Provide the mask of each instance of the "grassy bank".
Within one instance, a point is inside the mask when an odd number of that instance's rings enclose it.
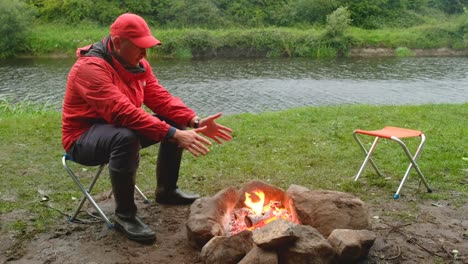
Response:
[[[464,21],[461,17],[440,23],[433,23],[422,26],[407,28],[393,28],[374,30],[366,30],[358,28],[351,28],[344,37],[337,39],[327,39],[324,35],[325,30],[321,27],[293,28],[226,29],[218,30],[190,29],[161,29],[153,28],[153,33],[163,42],[162,46],[154,48],[150,51],[150,56],[177,58],[208,57],[278,57],[282,56],[293,57],[308,57],[312,58],[335,57],[343,51],[345,55],[352,48],[374,47],[395,49],[400,47],[412,49],[447,48],[458,50],[466,49],[468,45],[468,37],[463,30]],[[74,27],[62,25],[48,24],[46,25],[36,25],[28,39],[29,53],[24,55],[41,56],[73,56],[77,47],[83,46],[99,40],[108,33],[108,28],[85,24]]]
[[[207,157],[195,158],[185,154],[181,170],[180,187],[208,196],[214,195],[217,191],[230,186],[238,187],[249,180],[258,179],[286,189],[292,184],[299,184],[311,189],[328,189],[353,193],[368,202],[385,197],[390,202],[407,165],[407,161],[400,147],[394,143],[383,141],[374,156],[381,169],[391,179],[383,179],[375,175],[369,166],[358,182],[352,181],[364,156],[351,135],[355,128],[374,129],[389,125],[420,129],[426,133],[427,139],[419,164],[434,189],[432,194],[426,193],[423,185],[419,186],[416,174],[412,173],[402,192],[401,200],[433,200],[446,199],[455,205],[463,205],[468,197],[467,144],[466,146],[467,131],[464,121],[468,113],[468,103],[452,105],[389,106],[345,106],[300,108],[286,111],[257,114],[245,114],[223,117],[220,122],[234,129],[234,140],[222,146],[214,146]],[[60,112],[25,104],[18,106],[2,104],[0,108],[0,167],[2,174],[0,185],[0,212],[2,216],[2,232],[11,232],[18,237],[34,236],[36,232],[47,231],[50,224],[64,222],[66,218],[61,212],[70,212],[78,202],[72,197],[81,197],[79,192],[61,166],[60,159],[63,152],[60,141]],[[152,198],[155,187],[154,166],[157,153],[157,146],[142,150],[142,159],[137,180],[139,187]],[[96,191],[105,192],[111,189],[106,171],[96,187]],[[77,165],[76,170],[86,173],[87,168]],[[411,139],[409,146],[414,148],[418,142]]]

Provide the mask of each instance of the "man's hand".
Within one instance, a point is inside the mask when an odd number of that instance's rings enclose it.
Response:
[[[207,148],[213,144],[207,139],[199,134],[203,134],[205,136],[214,140],[219,144],[221,144],[225,141],[230,141],[232,138],[232,131],[230,128],[220,125],[215,122],[216,119],[222,116],[222,112],[217,114],[213,115],[200,120],[199,128],[190,130],[176,130],[176,131],[172,139],[181,147],[187,150],[192,154],[197,157],[208,154],[210,150]]]
[[[201,155],[205,155],[211,150],[207,147],[213,145],[209,140],[198,134],[200,131],[201,133],[204,128],[193,130],[176,130],[173,138],[181,148],[188,150],[192,154],[197,157]]]
[[[200,121],[200,128],[196,129],[193,130],[197,132],[197,133],[201,133],[206,136],[214,140],[219,144],[220,144],[224,143],[220,140],[228,141],[232,140],[232,131],[230,128],[220,125],[215,122],[216,119],[222,116],[222,113],[217,113],[217,114],[204,118]]]

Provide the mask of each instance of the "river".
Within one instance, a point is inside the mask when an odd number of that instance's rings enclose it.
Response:
[[[174,95],[182,98],[185,103],[203,116],[219,112],[229,115],[243,113],[257,113],[267,111],[275,111],[304,106],[342,105],[353,104],[388,105],[411,105],[435,103],[468,103],[468,57],[414,57],[412,58],[380,58],[317,60],[305,59],[223,59],[201,60],[151,60],[153,69],[161,83]],[[0,60],[0,98],[13,102],[24,100],[46,103],[60,109],[68,72],[75,59],[17,59],[15,60]]]

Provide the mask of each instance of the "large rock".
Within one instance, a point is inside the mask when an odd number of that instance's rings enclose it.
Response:
[[[204,197],[196,200],[190,207],[189,217],[186,223],[188,240],[196,247],[201,248],[215,236],[224,236],[226,233],[226,227],[230,220],[230,216],[233,209],[239,199],[239,192],[233,188],[228,188],[222,190],[212,197]]]
[[[203,260],[205,264],[236,264],[240,261],[251,251],[254,246],[252,239],[252,233],[249,231],[244,231],[230,237],[222,236],[217,236],[212,238],[202,249],[200,255]]]
[[[351,229],[358,230],[371,228],[370,223],[370,219],[367,205],[360,199],[350,194],[335,191],[321,190],[310,190],[302,186],[296,185],[291,185],[286,192],[293,202],[293,206],[301,224],[305,225],[309,225],[317,229],[323,236],[328,237],[334,229]]]
[[[337,254],[337,261],[340,263],[357,263],[361,259],[366,257],[376,238],[376,234],[372,231],[364,230],[335,229],[330,235],[327,239],[334,249]]]
[[[278,264],[278,257],[276,251],[272,250],[267,250],[254,246],[254,248],[237,264]]]
[[[284,264],[328,264],[333,262],[335,258],[335,251],[325,238],[321,235],[319,231],[310,226],[302,225],[297,225],[293,227],[295,233],[299,235],[298,240],[286,248],[278,249],[279,263]]]
[[[259,247],[264,249],[268,249],[283,248],[288,246],[298,239],[298,235],[294,232],[294,226],[297,224],[284,220],[277,220],[272,222],[261,228],[254,230],[252,238],[255,244]]]

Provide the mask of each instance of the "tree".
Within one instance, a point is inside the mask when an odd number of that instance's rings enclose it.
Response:
[[[3,58],[15,55],[16,52],[27,50],[26,39],[30,26],[34,18],[34,10],[24,3],[17,0],[2,0],[0,3],[0,10],[3,10],[0,14],[0,35],[2,36],[0,39],[0,58]]]
[[[332,0],[298,0],[295,4],[293,8],[295,14],[296,22],[317,23],[315,22],[326,23],[326,16],[335,10],[339,5],[338,1]]]
[[[197,26],[211,28],[222,26],[227,23],[222,13],[212,1],[208,0],[200,0],[196,1],[188,0],[173,0],[168,6],[166,10],[160,10],[161,19],[168,24],[180,27],[190,27]]]
[[[387,0],[361,0],[357,1],[353,0],[340,0],[342,6],[347,6],[352,18],[353,24],[357,26],[361,26],[365,28],[376,28],[380,27],[380,23],[379,19],[383,18],[388,10],[386,8]]]
[[[461,0],[431,0],[430,3],[433,6],[445,12],[445,13],[452,14],[463,13],[464,9],[463,10],[463,5]]]

